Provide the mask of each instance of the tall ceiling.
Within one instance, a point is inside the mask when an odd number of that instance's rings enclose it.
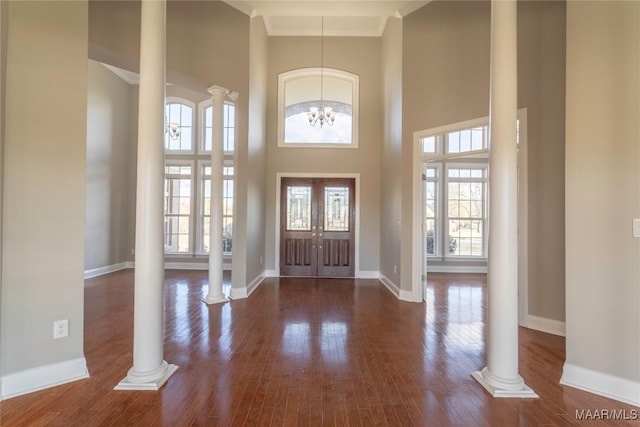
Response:
[[[273,36],[291,36],[295,35],[312,36],[321,34],[321,17],[324,16],[324,34],[328,36],[381,36],[383,32],[388,17],[403,17],[427,4],[430,0],[317,0],[313,1],[305,0],[224,0],[230,5],[250,16],[263,16],[268,35]]]

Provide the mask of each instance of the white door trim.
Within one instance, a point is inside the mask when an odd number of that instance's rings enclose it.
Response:
[[[422,222],[422,159],[420,143],[421,138],[459,129],[487,124],[490,117],[483,117],[462,122],[414,132],[413,139],[413,172],[412,249],[412,288],[413,300],[418,302],[424,299],[423,291],[427,273],[424,252]],[[518,161],[519,174],[522,178],[518,182],[518,302],[519,325],[527,327],[528,311],[528,182],[527,143],[527,108],[522,108],[517,111],[520,124],[520,139]],[[437,160],[467,157],[467,152],[459,155],[449,155]]]
[[[316,173],[276,172],[276,178],[275,211],[275,252],[274,256],[275,264],[275,276],[280,277],[280,221],[281,211],[280,207],[281,199],[281,178],[353,178],[355,181],[355,246],[354,275],[357,279],[361,275],[359,263],[360,256],[359,252],[360,242],[360,173]]]

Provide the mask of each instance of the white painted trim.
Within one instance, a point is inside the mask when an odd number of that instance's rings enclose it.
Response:
[[[407,290],[400,289],[398,297],[399,300],[409,302],[417,302],[419,303],[423,301],[421,300],[417,300],[415,299],[415,295],[413,291],[405,291]]]
[[[560,384],[568,386],[640,407],[640,382],[623,378],[581,367],[565,362],[561,379]]]
[[[179,368],[175,365],[171,364],[166,364],[166,368],[163,375],[159,378],[153,381],[146,382],[140,383],[135,382],[131,382],[127,376],[113,389],[115,390],[122,390],[145,391],[156,391],[160,389],[173,374]]]
[[[438,135],[445,133],[487,125],[489,122],[489,116],[458,122],[437,127],[414,132],[414,144],[419,142],[421,138]],[[469,156],[468,153],[459,153],[465,157]]]
[[[278,74],[277,142],[277,148],[336,148],[353,149],[358,148],[359,122],[359,75],[347,71],[331,68],[310,67],[308,68],[300,68]],[[295,143],[285,143],[284,138],[285,89],[286,84],[288,80],[305,77],[314,77],[320,75],[321,69],[324,76],[342,80],[349,82],[352,86],[351,96],[352,112],[352,128],[351,143]]]
[[[244,299],[251,295],[265,279],[265,273],[263,272],[251,281],[246,287],[238,288],[231,287],[230,290],[229,298],[233,300],[240,299]]]
[[[207,262],[202,263],[196,262],[177,262],[174,261],[170,262],[164,262],[164,269],[175,270],[208,270],[209,266]]]
[[[311,172],[307,173],[283,172],[276,172],[276,179],[275,226],[275,252],[274,256],[275,266],[275,274],[272,276],[268,274],[267,277],[279,277],[280,273],[279,269],[280,265],[280,216],[281,178],[286,177],[325,178],[355,178],[355,201],[356,205],[355,220],[355,244],[354,277],[359,277],[360,273],[359,265],[360,255],[360,173],[315,173]],[[273,270],[267,270],[269,274]]]
[[[118,271],[128,268],[129,263],[125,262],[115,264],[106,266],[87,270],[84,273],[84,279],[92,278]]]
[[[424,231],[422,225],[422,176],[423,170],[421,153],[418,133],[417,131],[414,135],[412,158],[412,229],[411,237],[412,239],[412,255],[411,253],[412,263],[410,281],[415,302],[416,301],[422,301],[423,297],[422,292],[424,287],[423,283],[426,277],[426,273],[423,269],[427,263],[423,254],[427,252],[424,247]]]
[[[357,274],[356,278],[363,279],[379,279],[380,277],[380,272],[378,271],[374,271],[362,270],[364,271],[359,271],[358,276]]]
[[[165,262],[164,265],[165,270],[209,270],[209,262],[188,262],[172,261],[170,262]],[[222,270],[231,270],[231,264],[225,262],[222,266]]]
[[[530,387],[523,383],[522,388],[514,390],[502,388],[493,383],[490,379],[486,378],[484,374],[484,370],[480,371],[472,372],[472,377],[486,389],[493,397],[502,398],[540,398]]]
[[[382,283],[392,294],[398,298],[399,298],[400,294],[400,288],[392,281],[384,275],[385,274],[380,273],[380,277],[379,279]]]
[[[526,326],[527,328],[547,333],[564,337],[566,328],[565,327],[565,322],[553,319],[545,318],[532,315],[526,315]]]
[[[444,265],[436,265],[428,264],[427,268],[427,272],[438,273],[460,273],[483,274],[487,274],[487,266],[466,266]]]
[[[229,293],[229,299],[234,300],[240,299],[244,299],[248,297],[247,287],[236,288],[232,287],[231,286]]]
[[[489,116],[483,117],[414,132],[413,137],[413,187],[412,195],[413,199],[412,238],[412,287],[417,300],[422,300],[423,281],[418,279],[423,276],[423,235],[421,217],[422,193],[422,162],[449,159],[459,157],[464,158],[474,153],[459,153],[449,156],[423,158],[420,147],[421,138],[432,136],[463,129],[487,125],[489,121]],[[518,255],[519,322],[520,326],[526,326],[528,307],[528,193],[527,146],[527,108],[522,108],[517,111],[520,122],[520,147],[521,153],[518,160],[521,173],[523,177],[520,190],[523,198],[519,202],[518,226],[524,231],[518,235],[518,240],[519,257]],[[427,272],[487,273],[487,267],[463,267],[431,266],[427,263],[425,276]],[[489,150],[478,150],[483,153]],[[489,216],[485,215],[488,222]]]
[[[520,123],[520,139],[518,157],[518,263],[518,317],[520,326],[530,327],[528,324],[528,260],[528,144],[527,109],[523,108],[518,111],[518,119]],[[562,329],[564,337],[564,323]]]
[[[265,276],[264,272],[262,272],[247,285],[247,293],[249,297],[263,282],[265,278]]]
[[[265,272],[262,272],[246,286],[239,288],[234,288],[232,285],[229,289],[229,299],[235,300],[238,299],[243,299],[247,298],[261,285],[265,278]]]
[[[265,270],[265,277],[273,278],[275,277],[279,277],[278,271],[274,269],[267,269],[269,270]],[[278,246],[279,248],[279,245]]]
[[[167,270],[200,270],[204,271],[209,269],[209,264],[206,262],[185,262],[174,261],[170,262],[165,262],[163,267]],[[231,263],[223,263],[223,270],[231,271],[232,267]],[[126,262],[124,268],[135,268],[135,262]]]
[[[74,359],[38,367],[6,375],[2,377],[2,399],[7,399],[18,396],[52,387],[89,377],[89,373],[86,364],[85,357]]]

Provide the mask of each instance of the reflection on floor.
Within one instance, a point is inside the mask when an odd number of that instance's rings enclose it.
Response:
[[[268,279],[247,299],[207,307],[200,299],[207,291],[207,272],[168,271],[166,276],[165,359],[180,368],[159,392],[113,391],[132,364],[133,271],[123,271],[87,281],[85,296],[85,354],[92,378],[0,402],[0,425],[133,425],[137,426],[216,425],[316,425],[481,426],[576,425],[576,410],[625,409],[629,415],[634,408],[558,384],[564,359],[564,338],[522,329],[520,333],[521,375],[542,398],[537,400],[493,399],[469,375],[485,365],[486,277],[482,275],[430,275],[426,303],[418,304],[398,301],[377,280],[315,279]],[[579,425],[639,425],[632,421],[620,421],[616,424],[580,420]]]

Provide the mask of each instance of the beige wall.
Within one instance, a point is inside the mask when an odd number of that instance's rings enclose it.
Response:
[[[528,110],[529,246],[528,250],[529,272],[528,276],[529,314],[560,321],[564,320],[564,244],[561,237],[564,233],[564,192],[562,184],[564,177],[564,32],[565,2],[518,1],[518,106]],[[489,115],[490,1],[434,1],[405,18],[403,24],[403,165],[410,165],[413,132]],[[403,272],[410,272],[411,254],[411,167],[403,169],[402,246]],[[403,274],[402,289],[411,289],[410,279]]]
[[[380,248],[380,273],[399,286],[400,282],[401,248],[401,228],[400,224],[402,185],[401,181],[402,161],[402,61],[402,19],[389,18],[382,38],[381,59],[383,93],[384,99],[384,137],[381,147],[381,194],[380,215],[380,238],[383,243]]]
[[[277,148],[276,136],[277,114],[277,81],[279,73],[300,68],[318,66],[320,41],[318,37],[270,37],[269,42],[269,57],[267,127],[266,220],[266,269],[275,269],[275,205],[276,176],[278,172],[303,173],[360,173],[360,207],[361,213],[360,256],[360,270],[379,271],[380,221],[380,148],[382,140],[383,120],[380,62],[381,48],[380,38],[326,37],[324,50],[325,66],[345,70],[360,76],[359,149],[349,149]]]
[[[240,97],[236,103],[236,140],[237,154],[246,163],[248,139],[250,18],[223,2],[175,1],[167,4],[167,81],[171,84],[167,88],[167,96],[178,96],[196,103],[211,98],[206,89],[212,85],[219,85],[238,92]],[[90,58],[136,72],[139,60],[140,2],[98,1],[89,3],[89,54]],[[130,136],[131,194],[129,201],[129,254],[134,245],[135,227],[135,180],[137,128],[137,86],[132,86]],[[234,221],[234,231],[239,237],[246,234],[246,221]],[[246,211],[244,190],[240,189],[240,193],[236,206],[239,212]],[[208,262],[203,258],[195,259],[189,258],[186,262]],[[184,258],[167,258],[170,262],[185,261]],[[245,178],[241,175],[236,178],[241,181]],[[242,272],[238,278],[246,276]]]
[[[489,3],[476,1],[464,2],[435,1],[404,18],[403,23],[403,96],[402,199],[401,227],[402,231],[402,268],[401,289],[412,290],[412,280],[420,280],[411,277],[412,263],[412,238],[413,234],[412,217],[413,178],[412,174],[413,132],[488,115],[489,71],[489,35],[490,13]]]
[[[85,182],[87,115],[87,2],[10,2],[8,6],[9,22],[6,84],[4,183],[2,262],[2,373],[6,374],[53,363],[83,357],[83,290],[85,199]],[[52,336],[53,320],[69,319],[69,337],[53,341]]]
[[[129,125],[130,113],[129,109],[130,85],[97,62],[89,60],[88,67],[87,122],[86,224],[85,233],[85,270],[94,269],[128,261],[128,206],[130,186],[129,173]]]
[[[3,236],[3,194],[4,182],[3,178],[4,174],[4,139],[5,117],[4,113],[5,109],[6,76],[7,40],[8,29],[7,22],[8,2],[1,2],[0,5],[0,343],[2,343],[3,328],[2,303],[2,282]],[[0,352],[0,391],[2,388],[2,381],[3,357],[2,352]]]
[[[268,39],[263,19],[258,17],[251,19],[249,117],[248,141],[245,164],[239,163],[239,170],[246,173],[246,237],[245,241],[246,267],[245,282],[242,286],[250,283],[257,277],[264,272],[265,236],[265,183],[264,179],[266,167],[266,127],[268,52]]]
[[[564,183],[565,75],[566,3],[562,1],[519,1],[518,6],[518,104],[520,108],[527,108],[528,140],[528,288],[529,314],[561,321],[565,319],[564,305],[565,249],[563,240],[565,219],[564,202]]]
[[[632,218],[640,218],[640,12],[639,2],[603,2],[569,2],[567,8],[566,203],[566,232],[567,336],[566,345],[567,363],[580,367],[638,382],[640,378],[640,254],[640,239],[632,237]]]

